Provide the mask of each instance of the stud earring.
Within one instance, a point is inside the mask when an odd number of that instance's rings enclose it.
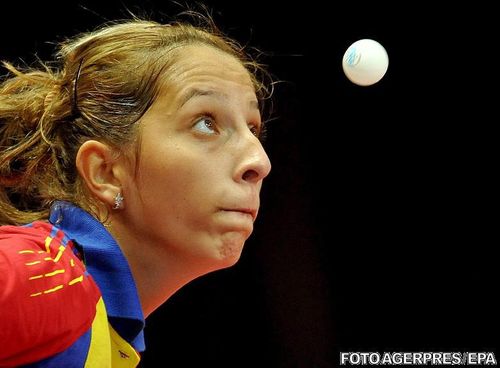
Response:
[[[114,210],[118,210],[123,208],[123,204],[124,198],[119,191],[114,198],[114,204],[113,208]]]

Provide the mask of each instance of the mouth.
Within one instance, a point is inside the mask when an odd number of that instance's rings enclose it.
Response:
[[[220,210],[227,212],[231,212],[244,215],[245,216],[250,216],[252,219],[252,221],[255,221],[257,215],[257,211],[256,209],[246,208],[223,208]]]

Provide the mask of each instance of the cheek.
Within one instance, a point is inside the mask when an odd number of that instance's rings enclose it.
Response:
[[[165,150],[154,155],[143,155],[139,169],[139,173],[136,184],[140,198],[145,205],[163,210],[171,211],[180,217],[185,212],[205,207],[209,202],[211,195],[218,184],[216,167],[212,167],[203,156],[174,147],[174,149]]]

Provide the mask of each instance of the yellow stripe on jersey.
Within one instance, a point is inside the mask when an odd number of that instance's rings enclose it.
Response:
[[[85,368],[106,368],[111,367],[111,349],[110,338],[107,315],[104,303],[101,296],[96,306],[96,314],[92,325],[91,334],[91,338],[88,355],[85,364]]]
[[[98,301],[96,308],[96,315],[92,326],[91,339],[88,356],[85,364],[85,368],[135,368],[139,364],[140,358],[138,354],[111,326],[108,322],[106,310],[102,297]]]
[[[111,341],[112,367],[115,368],[135,368],[138,364],[140,360],[140,357],[137,352],[133,349],[131,345],[126,342],[111,326],[109,326]]]

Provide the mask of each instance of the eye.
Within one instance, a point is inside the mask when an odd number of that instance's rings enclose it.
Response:
[[[210,116],[206,115],[196,120],[195,124],[193,126],[194,129],[204,134],[211,135],[216,134],[218,133],[215,122],[214,118]]]
[[[266,133],[267,129],[266,128],[266,124],[263,123],[259,125],[248,125],[249,129],[253,135],[257,137],[261,142],[264,142],[266,138]]]
[[[260,128],[256,125],[249,125],[249,129],[253,135],[257,137],[258,139],[260,135]]]

